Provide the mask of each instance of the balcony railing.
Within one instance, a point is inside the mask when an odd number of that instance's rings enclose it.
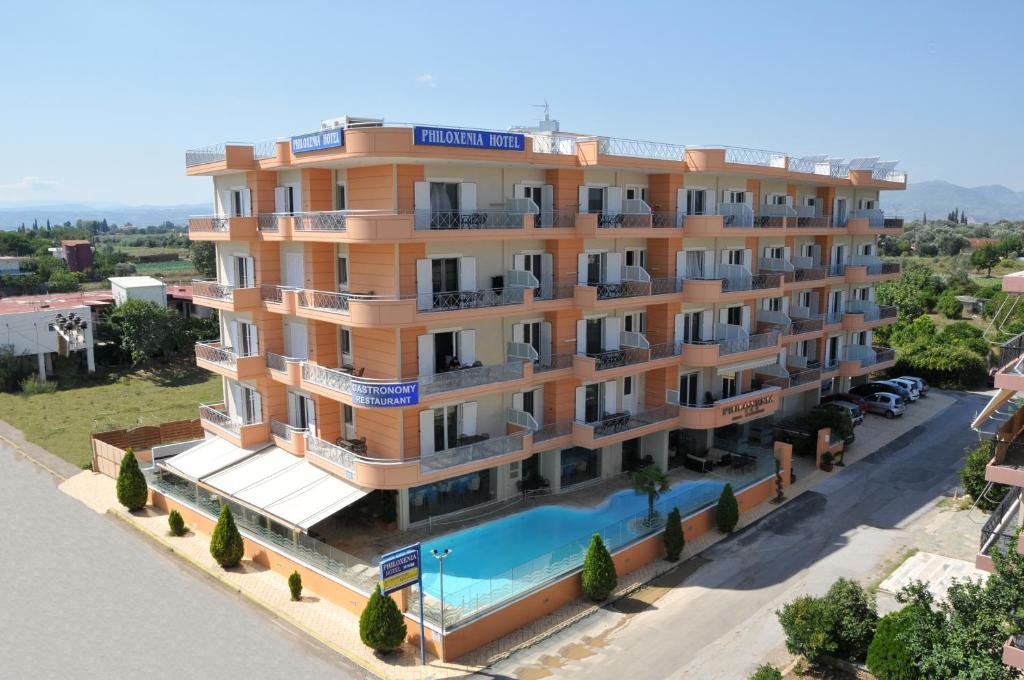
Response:
[[[595,360],[595,368],[599,371],[647,362],[649,358],[649,350],[645,348],[633,347],[621,347],[620,349],[586,354]]]
[[[824,317],[820,318],[793,318],[787,334],[792,335],[799,335],[813,332],[822,331],[824,324]]]
[[[598,141],[598,154],[660,160],[677,161],[684,160],[686,147],[682,145],[611,137],[581,137],[578,141]]]
[[[533,151],[536,153],[541,153],[565,155],[577,155],[577,138],[573,136],[553,134],[532,134],[531,137],[533,141]]]
[[[302,379],[313,384],[340,392],[344,394],[351,394],[352,375],[338,370],[304,362],[302,365]]]
[[[718,214],[723,216],[723,226],[726,228],[750,228],[755,226],[753,212],[750,206],[744,203],[720,203],[718,206]]]
[[[778,168],[786,168],[786,153],[759,149],[727,146],[710,148],[725,148],[725,163],[739,164]]]
[[[1012,543],[1016,535],[1019,524],[1021,498],[1019,489],[1013,489],[1007,493],[986,521],[980,533],[979,553],[988,555],[995,551],[1005,553]]]
[[[573,228],[575,225],[577,213],[575,209],[564,209],[560,210],[541,210],[535,214],[535,228]]]
[[[520,360],[515,360],[502,364],[474,366],[417,378],[421,395],[428,395],[522,379],[524,362]]]
[[[302,212],[293,214],[293,230],[299,232],[346,232],[348,211],[320,211],[318,212]]]
[[[652,212],[652,228],[682,228],[684,224],[684,215],[681,210],[676,212]]]
[[[835,263],[831,263],[828,267],[828,275],[831,277],[840,277],[845,276],[845,273],[847,264],[842,262]]]
[[[210,215],[206,216],[195,216],[189,217],[189,230],[195,232],[228,232],[230,217],[223,215]]]
[[[878,305],[872,302],[863,300],[852,300],[847,303],[845,311],[846,314],[862,314],[864,322],[870,322],[877,321],[880,317],[880,309]]]
[[[349,310],[349,294],[324,291],[307,290],[303,289],[298,291],[297,298],[298,307],[347,314]]]
[[[268,302],[279,303],[283,302],[283,291],[285,287],[269,284],[261,284],[260,288],[261,300]]]
[[[513,287],[479,290],[430,293],[424,293],[419,296],[419,305],[420,311],[451,311],[523,304],[524,300],[523,288]]]
[[[569,299],[574,297],[576,283],[572,281],[558,281],[549,286],[542,285],[535,289],[534,300],[546,300]]]
[[[186,167],[190,167],[198,165],[223,161],[226,159],[226,150],[224,144],[217,144],[185,151],[185,157]]]
[[[649,283],[640,281],[623,281],[616,283],[605,283],[587,284],[597,289],[597,300],[604,300],[634,297],[650,295],[650,287]]]
[[[826,278],[827,269],[818,265],[813,267],[799,267],[795,269],[794,274],[793,281],[798,283],[802,282],[820,280]]]
[[[552,354],[549,358],[541,357],[539,361],[535,362],[534,369],[534,374],[563,369],[572,367],[575,354],[571,352]]]
[[[355,470],[355,461],[358,456],[353,451],[326,441],[307,433],[305,445],[305,452],[307,456],[318,458],[333,464],[353,474]]]
[[[288,364],[301,364],[304,360],[300,358],[291,357],[287,357],[277,353],[270,352],[266,352],[265,355],[267,367],[272,370],[280,372],[288,372]]]
[[[429,453],[420,456],[420,473],[432,473],[475,462],[489,459],[509,454],[523,449],[523,439],[526,433],[518,432],[512,434],[488,439],[433,453]]]
[[[845,353],[844,360],[851,361],[859,361],[862,368],[866,368],[893,360],[895,357],[895,353],[893,349],[876,346],[850,345],[845,348]]]
[[[606,414],[598,421],[585,424],[593,428],[595,439],[638,429],[656,423],[670,420],[678,416],[678,409],[676,405],[665,404],[654,408],[635,413],[625,412],[617,414]]]
[[[416,230],[476,230],[499,229],[523,229],[525,212],[521,211],[501,210],[480,210],[476,209],[463,211],[456,210],[446,211],[436,211],[428,209],[416,209],[415,214]]]
[[[220,300],[230,301],[233,297],[232,293],[233,287],[229,285],[220,283],[215,281],[193,280],[193,295],[196,297],[202,297]]]
[[[294,434],[305,433],[309,429],[304,427],[300,428],[278,420],[271,418],[269,422],[271,433],[276,436],[283,439],[290,439]]]
[[[238,355],[234,352],[222,347],[219,342],[215,343],[205,342],[197,342],[195,346],[196,358],[212,363],[229,368],[236,367]]]
[[[793,387],[819,381],[821,376],[821,368],[815,367],[794,372],[790,372],[789,378],[790,386]]]
[[[850,218],[867,219],[869,227],[876,228],[881,228],[885,227],[886,218],[881,210],[877,209],[864,209],[860,210],[851,211]]]
[[[653,225],[653,219],[648,207],[647,211],[630,212],[625,209],[621,212],[612,213],[606,212],[601,212],[597,213],[597,229],[647,228]]]
[[[221,404],[203,404],[199,406],[200,419],[219,428],[234,434],[239,434],[241,425],[240,421],[232,418],[225,410],[225,406],[222,402]]]
[[[905,183],[907,180],[907,173],[903,171],[899,171],[883,167],[881,168],[877,168],[872,171],[872,178],[878,180],[890,182]]]
[[[544,425],[533,433],[533,439],[534,443],[538,443],[550,440],[559,437],[566,436],[572,433],[572,420],[567,419]]]
[[[278,215],[273,213],[261,213],[257,215],[257,227],[260,232],[268,232],[272,233],[279,232]]]

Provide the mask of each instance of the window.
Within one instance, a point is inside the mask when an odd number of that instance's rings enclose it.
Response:
[[[538,185],[523,185],[523,194],[525,198],[530,198],[536,206],[539,211],[543,205],[542,200],[542,186]]]
[[[584,410],[585,422],[589,423],[600,420],[601,410],[601,383],[594,383],[585,386],[585,408]]]
[[[726,190],[724,193],[725,203],[736,204],[744,204],[746,199],[745,192],[743,191]]]
[[[803,205],[806,207],[816,207],[817,203],[816,197],[808,196],[804,197]]]
[[[766,298],[764,301],[764,309],[768,311],[781,312],[783,307],[782,297],[776,297],[774,298]]]
[[[860,251],[862,255],[868,256],[872,255],[873,246],[869,243],[862,244]]]
[[[533,390],[522,393],[523,407],[523,411],[536,418],[535,405],[535,391]]]
[[[742,306],[734,306],[726,309],[726,323],[728,324],[737,326],[742,325]]]
[[[706,190],[702,189],[686,189],[686,204],[685,209],[687,215],[701,215],[706,214]]]
[[[696,250],[687,250],[685,253],[685,276],[689,279],[703,279],[705,274],[704,269],[704,251]]]
[[[438,452],[455,447],[458,437],[458,405],[453,405],[434,409],[434,451]]]
[[[787,205],[787,196],[784,194],[771,194],[767,197],[768,199],[767,204],[775,206],[783,206]]]
[[[647,201],[647,187],[630,186],[625,189],[625,200],[638,200]]]
[[[727,249],[723,251],[723,261],[725,264],[736,265],[744,265],[744,249]]]
[[[842,291],[832,291],[831,298],[830,311],[834,313],[842,313]]]
[[[242,386],[241,392],[242,402],[242,412],[243,424],[248,425],[254,424],[262,422],[261,406],[259,393],[251,387],[247,386]]]
[[[629,313],[624,316],[624,330],[627,332],[631,332],[646,333],[646,312],[632,312],[634,313]]]
[[[344,291],[348,289],[349,285],[349,267],[348,254],[344,255],[339,255],[337,259],[337,283],[339,291]]]
[[[539,355],[541,352],[541,321],[523,323],[523,342],[531,346]]]
[[[628,397],[632,396],[633,392],[633,376],[625,376],[623,383],[623,397]]]
[[[770,246],[764,248],[764,258],[781,259],[785,258],[784,257],[785,250],[783,246]]]
[[[447,212],[457,212],[459,209],[459,184],[452,182],[430,182],[430,206],[432,213]]]
[[[812,300],[812,291],[802,291],[798,293],[797,301],[798,299],[798,306],[810,308]]]
[[[868,331],[861,331],[856,333],[854,338],[855,344],[863,346],[868,346]]]
[[[345,426],[348,428],[354,427],[354,408],[350,405],[346,404],[342,404],[342,420]]]
[[[838,361],[840,337],[838,336],[833,336],[828,339],[826,357],[827,363],[831,364]]]
[[[703,341],[703,310],[696,312],[688,312],[683,314],[683,336],[682,341],[685,343],[697,343]]]
[[[335,210],[347,210],[346,191],[346,185],[342,183],[336,184],[335,199]]]
[[[588,203],[587,207],[589,212],[594,213],[599,213],[603,211],[604,188],[599,187],[588,187]]]
[[[598,253],[587,253],[587,275],[586,280],[588,285],[595,285],[601,282],[601,270],[602,254]]]
[[[722,399],[726,399],[737,395],[738,382],[736,374],[728,374],[722,376]]]
[[[814,257],[815,251],[815,244],[811,243],[805,243],[801,245],[800,250],[801,256],[806,257]]]
[[[625,266],[638,266],[646,269],[647,263],[647,251],[643,248],[626,248],[624,255]]]
[[[458,271],[458,258],[437,258],[431,260],[433,293],[440,293],[455,292],[459,290]]]
[[[238,342],[237,355],[245,357],[258,355],[258,350],[257,327],[253,324],[245,322],[238,322],[237,333],[237,342]]]
[[[339,329],[339,345],[343,363],[351,363],[352,359],[352,348],[351,329],[343,327]]]
[[[586,320],[586,351],[588,355],[594,355],[603,352],[603,321],[600,317],[596,319],[590,319]]]
[[[679,395],[680,405],[694,407],[700,405],[699,396],[699,373],[690,373],[679,376]]]

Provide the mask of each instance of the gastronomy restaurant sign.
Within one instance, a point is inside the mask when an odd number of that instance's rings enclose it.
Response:
[[[394,408],[418,405],[418,382],[366,382],[354,378],[351,382],[351,397],[354,405],[384,408]]]
[[[414,144],[419,145],[448,146],[498,150],[519,151],[525,151],[525,138],[524,134],[494,132],[482,130],[475,130],[420,126],[414,126]]]

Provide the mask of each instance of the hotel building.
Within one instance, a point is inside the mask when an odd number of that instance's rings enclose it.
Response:
[[[220,310],[221,342],[197,345],[198,364],[223,376],[224,403],[200,406],[203,428],[214,438],[163,468],[172,475],[237,501],[295,540],[330,534],[327,518],[372,515],[403,531],[514,498],[533,488],[562,493],[652,462],[669,471],[715,451],[771,446],[772,423],[818,404],[822,390],[840,391],[893,363],[893,352],[873,343],[873,328],[896,321],[896,309],[876,304],[874,284],[900,276],[900,266],[878,259],[878,237],[902,232],[902,219],[885,217],[879,208],[880,191],[905,189],[906,175],[876,158],[839,159],[730,147],[694,147],[560,132],[554,122],[504,132],[386,124],[378,120],[348,118],[325,122],[319,131],[267,143],[219,145],[186,153],[187,174],[212,178],[215,215],[190,219],[190,238],[216,243],[217,279],[194,282],[194,303]],[[245,468],[282,464],[248,457],[269,447],[301,458],[302,478],[295,471],[298,499],[247,492]],[[316,498],[299,490],[307,482],[325,490]]]

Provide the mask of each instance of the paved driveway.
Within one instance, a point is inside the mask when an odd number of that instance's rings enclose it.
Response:
[[[95,514],[56,489],[56,479],[0,444],[0,514],[4,525],[0,554],[0,677],[41,679],[234,678],[356,678],[366,674],[346,664],[342,658],[267,615],[168,554],[162,553],[111,517]]]
[[[534,648],[522,651],[492,669],[497,676],[526,678],[557,677],[620,678],[641,677],[743,680],[765,659],[781,663],[788,659],[774,610],[801,593],[822,593],[840,575],[865,581],[876,577],[882,566],[915,540],[916,520],[932,508],[940,495],[955,486],[963,450],[978,439],[967,424],[985,402],[984,396],[951,393],[956,402],[856,463],[836,472],[822,483],[745,530],[701,553],[707,561],[679,586],[669,585],[663,596],[649,604],[625,602],[620,611],[609,607]],[[872,422],[858,429],[858,440],[868,439]]]

